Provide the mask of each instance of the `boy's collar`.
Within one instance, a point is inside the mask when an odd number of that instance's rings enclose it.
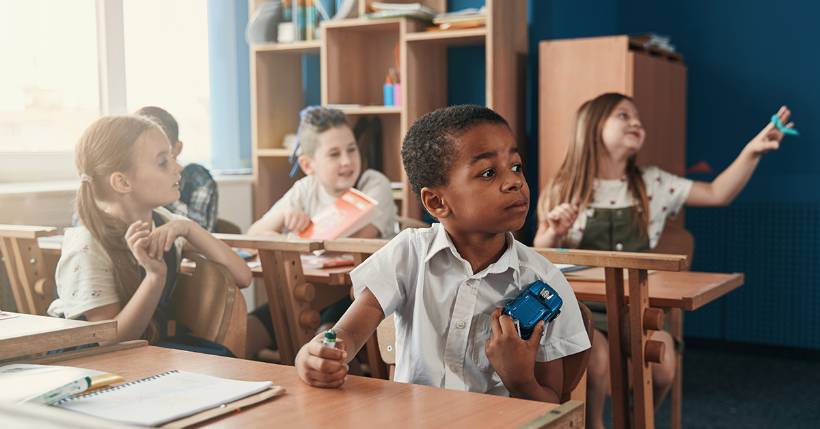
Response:
[[[499,259],[492,263],[482,271],[483,275],[501,273],[505,272],[511,268],[517,275],[520,268],[519,259],[514,247],[514,242],[515,238],[511,232],[506,232],[506,249]],[[430,227],[435,229],[435,235],[423,262],[427,263],[434,256],[444,249],[449,249],[454,257],[462,261],[469,266],[469,264],[459,253],[446,230],[441,223],[435,223]]]

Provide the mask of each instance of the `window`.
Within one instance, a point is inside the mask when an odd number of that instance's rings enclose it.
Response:
[[[132,112],[146,105],[155,105],[168,110],[178,121],[180,128],[180,139],[185,143],[181,157],[185,160],[201,162],[210,160],[209,86],[208,59],[208,29],[207,2],[202,0],[125,0],[123,6],[127,111]]]
[[[0,152],[70,152],[85,127],[100,114],[95,0],[77,0],[69,2],[58,2],[47,0],[30,0],[22,1],[0,0],[0,50],[3,54],[3,65],[0,69]]]
[[[48,0],[0,0],[0,49],[4,59],[0,75],[0,167],[13,166],[26,173],[0,172],[0,182],[74,178],[73,149],[83,130],[99,115],[132,112],[143,105],[155,105],[167,109],[180,123],[180,139],[186,142],[182,157],[186,161],[206,162],[210,160],[210,141],[207,1],[200,0],[74,0],[69,2]],[[37,162],[47,158],[53,161]]]

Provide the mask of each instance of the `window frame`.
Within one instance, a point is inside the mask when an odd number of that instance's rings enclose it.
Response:
[[[99,116],[128,114],[127,105],[124,12],[124,0],[95,0],[98,63],[99,101]],[[0,184],[7,184],[72,180],[78,178],[74,163],[73,148],[65,151],[0,151]]]

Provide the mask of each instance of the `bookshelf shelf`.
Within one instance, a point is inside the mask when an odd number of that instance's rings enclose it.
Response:
[[[402,139],[410,125],[423,114],[448,105],[448,48],[454,46],[484,46],[486,105],[504,116],[523,142],[524,108],[517,95],[523,92],[525,54],[527,50],[526,0],[486,0],[486,28],[424,32],[429,23],[411,18],[371,19],[360,18],[321,22],[318,40],[283,44],[267,43],[251,47],[251,97],[254,180],[254,213],[257,218],[266,212],[292,185],[297,178],[289,177],[288,151],[281,148],[284,137],[298,129],[298,113],[306,104],[304,87],[316,84],[314,80],[304,81],[309,62],[304,61],[306,55],[317,55],[320,70],[321,104],[338,108],[348,114],[352,126],[377,118],[377,135],[367,147],[362,146],[363,162],[385,174],[393,182],[401,182],[405,186],[394,191],[396,202],[401,205],[400,216],[420,219],[422,212],[418,200],[408,186],[400,155]],[[390,67],[399,72],[401,87],[401,106],[384,106],[384,83]],[[405,3],[419,2],[438,12],[446,12],[447,0],[390,0]],[[262,0],[249,0],[249,12],[253,12]],[[360,0],[360,11],[368,8],[373,0]]]
[[[253,45],[251,49],[256,53],[270,52],[279,53],[306,54],[319,54],[321,43],[318,39],[313,41],[307,41],[288,43],[270,43]]]
[[[482,28],[458,30],[430,31],[426,32],[410,33],[405,35],[405,41],[412,44],[432,43],[439,44],[445,44],[449,46],[470,45],[477,45],[485,43],[487,35],[487,29],[483,27]]]
[[[361,32],[379,31],[388,30],[397,30],[402,21],[402,18],[386,19],[378,19],[356,18],[354,19],[349,19],[323,22],[322,27],[329,29],[335,29],[346,28]]]

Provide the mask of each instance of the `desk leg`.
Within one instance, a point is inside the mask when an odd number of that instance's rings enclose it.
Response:
[[[681,426],[682,388],[683,349],[675,353],[676,367],[671,396],[670,429],[680,429]],[[684,320],[683,310],[679,309],[671,309],[669,313],[670,321],[670,330],[675,341],[683,341],[683,318]]]
[[[621,341],[622,335],[621,320],[626,314],[624,291],[623,268],[605,268],[607,304],[607,313],[610,365],[610,370],[612,397],[612,406],[613,428],[618,429],[626,429],[629,425],[628,393],[629,394],[627,363],[626,358],[626,347]]]
[[[287,277],[281,262],[277,260],[276,252],[271,250],[259,250],[259,256],[263,271],[264,285],[275,336],[276,336],[277,347],[281,360],[283,364],[292,364],[295,358],[295,353],[290,333],[288,329],[287,313],[285,309],[284,300],[278,290],[285,287]]]
[[[654,428],[653,388],[650,364],[646,356],[646,345],[648,338],[648,333],[644,325],[644,314],[649,307],[648,290],[648,274],[646,270],[629,269],[629,305],[630,309],[629,320],[632,384],[633,388],[633,423],[635,428]]]

